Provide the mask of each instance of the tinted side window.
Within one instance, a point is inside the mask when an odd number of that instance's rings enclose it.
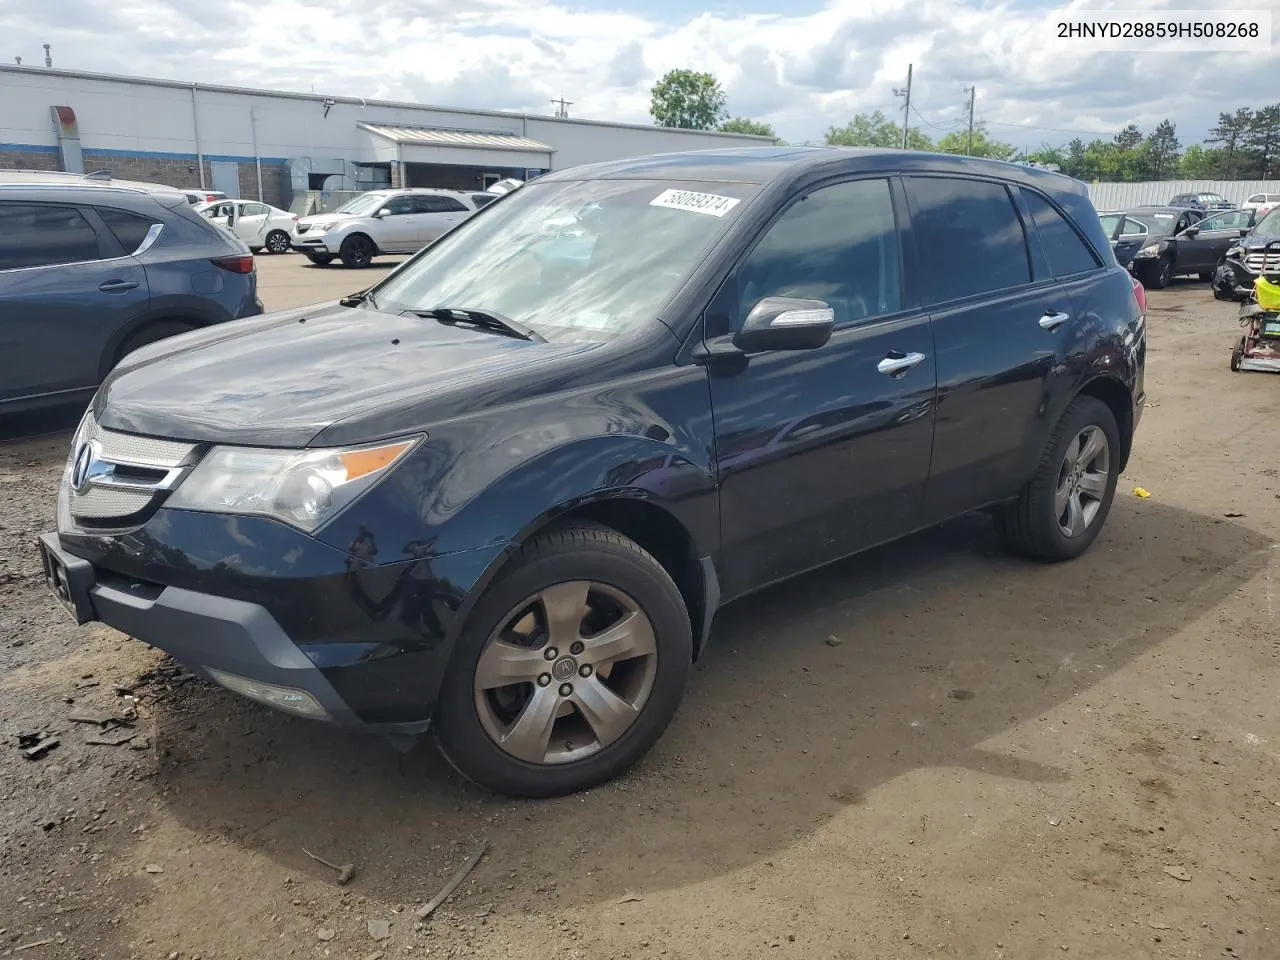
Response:
[[[496,195],[490,194],[473,194],[472,199],[477,209],[483,208],[483,207],[497,198]]]
[[[739,267],[736,329],[759,299],[773,296],[822,300],[835,310],[837,324],[854,322],[900,310],[901,296],[899,244],[889,183],[884,178],[844,183],[818,189],[792,204],[770,228]]]
[[[1040,195],[1030,190],[1022,189],[1022,194],[1048,260],[1051,273],[1057,278],[1098,268],[1100,263],[1069,222]]]
[[[100,257],[97,235],[81,214],[73,208],[48,204],[0,203],[0,270],[95,260]]]
[[[463,212],[467,210],[466,206],[456,199],[451,197],[436,195],[425,195],[415,197],[415,212],[428,213],[440,213]]]
[[[145,239],[152,225],[158,221],[120,210],[97,208],[98,213],[120,242],[126,252],[131,253],[137,250]]]
[[[936,303],[1030,283],[1031,275],[1025,235],[1011,198],[1004,185],[976,180],[913,177],[906,180],[913,230],[923,270],[923,283],[929,302]]]
[[[384,208],[388,209],[390,215],[403,215],[415,212],[414,207],[414,197],[407,195],[401,195],[393,198],[384,204]]]

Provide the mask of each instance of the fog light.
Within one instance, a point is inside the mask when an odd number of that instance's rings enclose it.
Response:
[[[311,694],[303,690],[270,684],[231,674],[206,666],[205,670],[211,678],[224,687],[245,697],[282,711],[309,718],[328,718],[327,712]]]

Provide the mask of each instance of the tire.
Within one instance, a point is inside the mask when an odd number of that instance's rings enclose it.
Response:
[[[1163,289],[1169,286],[1173,276],[1173,262],[1171,257],[1165,255],[1160,258],[1153,270],[1148,272],[1151,279],[1150,286],[1156,289]]]
[[[172,320],[164,320],[148,324],[126,337],[117,353],[114,366],[119,364],[130,354],[143,347],[175,335],[191,331],[195,326],[184,321]]]
[[[272,254],[280,254],[287,253],[291,247],[291,242],[288,234],[281,230],[273,230],[266,235],[265,242],[265,250]]]
[[[1017,500],[996,513],[997,528],[1006,545],[1015,552],[1034,559],[1056,562],[1077,558],[1089,548],[1103,526],[1113,501],[1119,473],[1121,442],[1114,414],[1105,404],[1093,397],[1080,396],[1071,403],[1054,429],[1036,472]],[[1071,461],[1082,437],[1094,438],[1099,433],[1105,440],[1105,467],[1096,457],[1074,466]],[[1080,517],[1084,522],[1084,528],[1069,534],[1062,522],[1074,516],[1069,510],[1072,498],[1080,508]],[[1082,472],[1074,482],[1069,471],[1077,466]],[[1075,493],[1062,498],[1063,488]]]
[[[1245,338],[1243,337],[1237,343],[1231,352],[1230,363],[1230,368],[1232,372],[1240,372],[1240,362],[1242,358],[1245,347]]]
[[[333,260],[335,256],[328,254],[322,254],[306,253],[305,256],[309,259],[312,264],[319,266],[328,266]]]
[[[1214,275],[1213,271],[1202,271],[1198,273],[1198,280],[1201,282],[1212,282]]]
[[[375,247],[370,238],[362,234],[353,234],[345,239],[341,245],[339,255],[343,262],[348,268],[359,269],[367,268],[371,265],[375,252]]]
[[[441,752],[462,775],[482,786],[508,796],[535,798],[574,793],[613,779],[636,763],[663,734],[679,706],[692,664],[692,639],[689,614],[678,589],[660,563],[634,542],[609,529],[592,525],[574,525],[543,534],[526,544],[479,600],[463,628],[444,680],[432,730]],[[605,648],[591,645],[624,621],[617,616],[630,618],[631,631],[619,632],[611,653],[622,654],[624,638],[634,639],[635,654],[608,662],[600,658]],[[600,710],[601,722],[591,723],[580,706],[630,705],[615,712]],[[548,625],[548,601],[563,612],[560,630]],[[537,718],[537,703],[545,706],[546,723],[523,723]],[[559,650],[570,636],[584,641]],[[548,731],[540,736],[520,736],[522,722],[527,733]],[[532,678],[507,685],[501,683],[516,676]],[[596,623],[578,617],[585,610]]]

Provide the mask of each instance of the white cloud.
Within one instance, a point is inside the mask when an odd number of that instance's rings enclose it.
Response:
[[[978,86],[978,113],[1000,138],[1027,144],[1067,139],[1072,130],[1112,131],[1131,121],[1148,128],[1168,115],[1187,141],[1200,137],[1221,111],[1280,98],[1280,49],[1267,54],[1090,53],[1050,37],[1046,7],[1003,0],[833,0],[820,12],[792,16],[787,0],[777,0],[776,14],[689,14],[677,20],[591,7],[587,0],[233,0],[0,0],[0,56],[23,55],[26,63],[40,63],[42,42],[52,42],[56,67],[390,99],[418,99],[452,105],[550,112],[553,96],[572,100],[572,116],[647,122],[648,90],[665,69],[687,67],[710,71],[723,81],[732,114],[767,120],[788,140],[819,139],[829,125],[844,123],[856,111],[899,108],[891,90],[904,84],[907,64],[915,64],[914,104],[935,136],[959,123],[967,84]],[[1169,0],[1072,0],[1071,9],[1187,7]],[[1197,7],[1227,8],[1220,0],[1199,0]],[[594,0],[616,6],[628,0]]]

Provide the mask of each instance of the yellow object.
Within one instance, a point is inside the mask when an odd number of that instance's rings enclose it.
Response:
[[[1259,276],[1255,281],[1255,289],[1257,301],[1260,308],[1267,311],[1275,311],[1280,312],[1280,284],[1273,283],[1264,276]]]
[[[1149,491],[1141,487],[1135,487],[1133,491],[1134,495],[1141,498],[1149,498],[1151,495]]]

